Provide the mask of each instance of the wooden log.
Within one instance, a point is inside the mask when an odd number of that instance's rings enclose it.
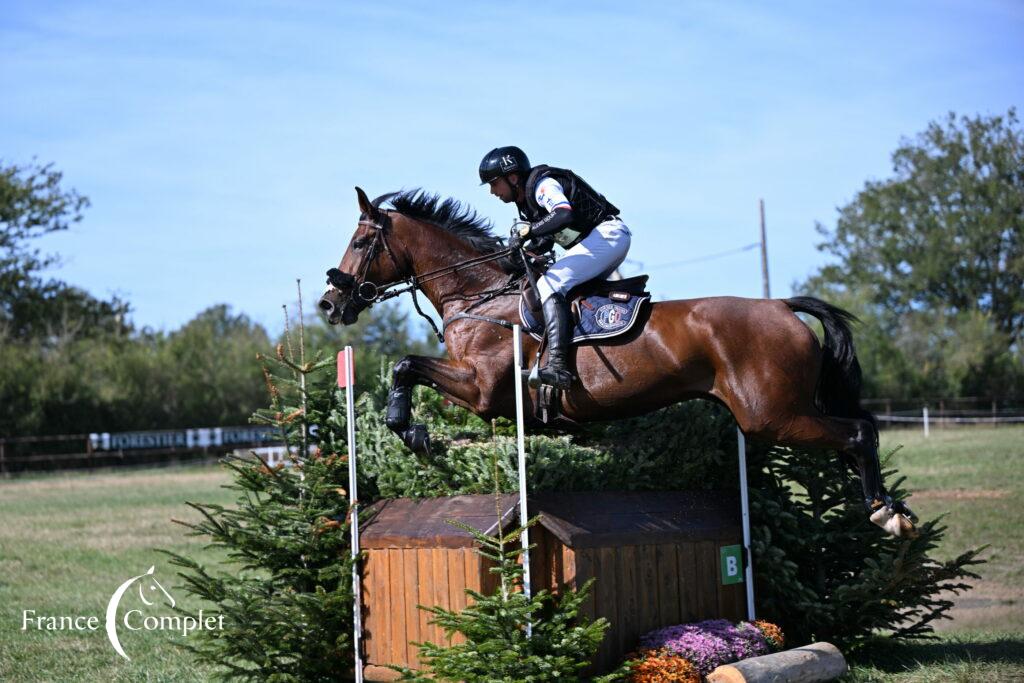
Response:
[[[716,668],[707,678],[709,683],[815,683],[833,680],[845,674],[848,670],[844,657],[834,645],[824,642],[820,642],[793,649],[743,660]]]

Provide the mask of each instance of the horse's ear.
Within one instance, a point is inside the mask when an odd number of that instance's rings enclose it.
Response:
[[[356,190],[360,211],[372,219],[377,217],[378,211],[372,204],[365,192],[358,186],[354,189]]]

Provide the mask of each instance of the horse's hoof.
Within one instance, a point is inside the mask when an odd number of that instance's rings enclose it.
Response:
[[[913,522],[906,516],[900,513],[894,513],[892,517],[886,525],[885,530],[889,533],[897,538],[904,539],[911,539],[916,538],[919,534]]]
[[[871,514],[869,518],[872,523],[888,531],[887,526],[895,514],[889,506],[879,504],[881,505],[871,506],[874,510]]]
[[[895,506],[879,506],[870,516],[870,521],[880,527],[892,536],[902,539],[913,539],[919,535],[913,522],[909,517],[895,509]]]
[[[430,438],[426,426],[421,424],[410,426],[403,434],[403,440],[407,447],[413,452],[419,455],[428,454],[430,449]]]

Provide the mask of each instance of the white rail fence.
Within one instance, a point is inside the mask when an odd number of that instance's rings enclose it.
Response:
[[[975,425],[1003,425],[1024,424],[1024,415],[1000,413],[996,414],[977,411],[973,414],[969,411],[958,411],[952,414],[944,412],[937,414],[930,414],[928,406],[924,406],[918,411],[901,411],[894,413],[875,414],[876,420],[883,425],[892,426],[900,426],[921,425],[925,436],[929,436],[932,427],[945,427]]]

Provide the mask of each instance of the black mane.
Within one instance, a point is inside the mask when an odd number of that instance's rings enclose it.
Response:
[[[385,194],[373,200],[372,205],[378,209],[381,204],[388,203],[397,211],[409,217],[432,223],[467,242],[482,253],[496,252],[505,248],[504,241],[491,233],[492,224],[486,218],[479,216],[475,210],[452,198],[441,199],[439,195],[429,193],[419,188]]]

